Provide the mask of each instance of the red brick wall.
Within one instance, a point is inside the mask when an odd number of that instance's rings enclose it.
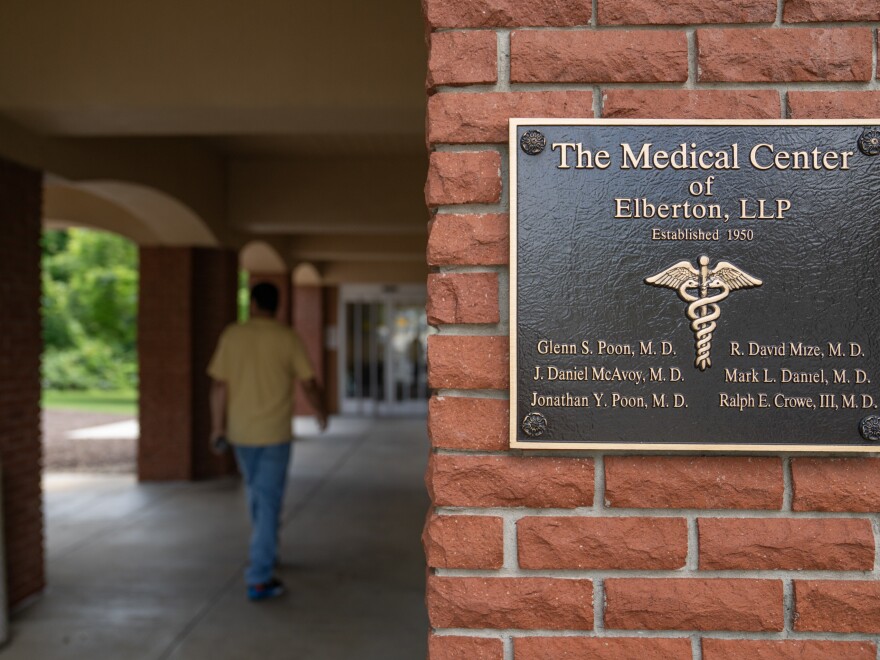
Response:
[[[295,286],[293,297],[293,324],[304,343],[318,380],[323,386],[326,382],[324,375],[324,293],[321,286]],[[314,413],[313,408],[308,402],[300,386],[297,386],[296,408],[295,413],[299,415],[309,415]]]
[[[209,452],[210,415],[208,405],[209,379],[204,372],[222,329],[236,318],[237,260],[233,251],[193,248],[150,247],[140,249],[140,279],[138,345],[140,378],[140,439],[138,447],[138,475],[141,480],[185,480],[231,473],[235,469],[230,457],[218,458]]]
[[[0,449],[2,468],[3,537],[5,544],[8,604],[14,605],[43,589],[45,579],[41,482],[40,385],[40,362],[42,350],[40,308],[40,249],[42,182],[40,173],[0,159],[0,309]]]
[[[431,659],[537,660],[551,658],[876,658],[880,618],[880,574],[876,552],[880,506],[880,458],[626,456],[587,452],[546,455],[507,451],[508,418],[508,260],[507,119],[511,117],[718,118],[880,117],[880,88],[876,79],[876,40],[880,6],[875,0],[683,0],[672,2],[623,0],[423,0],[430,44],[427,138],[431,150],[426,199],[432,213],[428,249],[430,318],[442,331],[429,342],[429,380],[436,393],[430,402],[429,429],[433,450],[426,480],[434,505],[425,527]]]
[[[338,347],[335,342],[325,346],[324,355],[324,387],[328,414],[338,414],[340,406],[340,387],[338,371],[339,365],[338,361],[339,351]],[[338,332],[338,320],[339,286],[324,286],[323,302],[325,313],[325,327],[332,332]]]
[[[211,429],[209,398],[211,381],[206,371],[218,340],[224,328],[237,319],[238,260],[235,251],[197,248],[193,250],[192,308],[193,352],[193,426],[192,437],[193,479],[203,479],[236,473],[235,461],[231,453],[218,457],[211,451],[208,441]]]
[[[187,248],[140,248],[140,277],[138,328],[140,436],[138,447],[138,475],[141,480],[188,479],[192,473],[192,458],[190,449],[193,407],[191,343],[192,325],[190,286],[192,275],[192,251]]]

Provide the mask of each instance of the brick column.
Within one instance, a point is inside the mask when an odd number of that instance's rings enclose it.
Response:
[[[208,400],[210,381],[205,370],[222,329],[236,318],[237,262],[234,252],[225,250],[159,247],[140,249],[140,281],[138,346],[140,370],[140,421],[141,433],[138,450],[138,473],[141,480],[197,479],[231,473],[235,469],[231,457],[215,457],[208,446],[210,423]]]
[[[194,408],[193,429],[193,478],[202,479],[236,473],[234,458],[229,454],[223,457],[216,457],[210,450],[208,442],[211,427],[209,401],[210,379],[206,371],[220,335],[227,325],[237,321],[238,261],[236,252],[226,250],[194,249],[193,292],[193,404]]]
[[[8,604],[14,605],[45,587],[41,480],[40,388],[40,360],[42,351],[40,309],[40,249],[42,181],[40,173],[0,159],[0,310],[0,405],[0,460],[2,464],[3,538],[5,542],[7,589]]]
[[[338,308],[339,296],[339,286],[323,286],[324,302],[325,332],[334,332],[330,343],[323,352],[325,358],[324,367],[324,379],[323,384],[326,394],[326,402],[328,414],[338,414],[340,407],[340,400],[341,396],[338,369],[339,348],[336,338],[339,328]]]
[[[470,657],[496,660],[574,657],[716,658],[768,657],[876,658],[880,620],[877,514],[880,509],[880,459],[770,456],[630,456],[581,451],[552,456],[509,451],[507,302],[496,295],[507,286],[509,191],[504,177],[509,117],[771,118],[880,117],[875,36],[880,20],[878,3],[808,0],[687,0],[671,3],[637,0],[423,1],[430,42],[427,140],[431,149],[426,198],[432,214],[428,246],[430,322],[442,330],[429,341],[429,381],[435,392],[429,407],[429,432],[433,447],[426,480],[433,504],[423,535],[429,569],[427,596],[431,658]]]
[[[326,380],[324,376],[324,298],[322,286],[301,286],[294,286],[293,305],[293,324],[303,341],[319,382],[325,384]],[[300,387],[298,386],[295,415],[309,415],[314,413],[313,408],[307,401]]]

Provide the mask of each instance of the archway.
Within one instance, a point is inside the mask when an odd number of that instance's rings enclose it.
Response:
[[[293,272],[293,281],[295,286],[321,286],[324,282],[321,274],[316,266],[308,261],[297,265]]]
[[[69,181],[48,175],[44,182],[43,220],[57,226],[84,226],[112,231],[130,239],[140,246],[172,246],[215,247],[219,245],[217,238],[202,219],[188,206],[160,190],[139,184],[113,180]]]
[[[235,256],[233,251],[218,249],[219,241],[209,227],[190,207],[163,191],[139,184],[114,180],[69,181],[50,175],[45,178],[43,215],[45,228],[85,228],[109,231],[135,242],[139,261],[139,278],[137,312],[138,397],[139,439],[137,449],[138,476],[143,480],[186,479],[225,473],[232,467],[224,459],[216,460],[197,443],[207,422],[206,399],[207,378],[203,373],[215,341],[225,324],[235,319]]]

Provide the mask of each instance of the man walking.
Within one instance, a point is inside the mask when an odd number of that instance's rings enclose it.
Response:
[[[216,447],[226,439],[233,446],[238,464],[245,482],[252,526],[248,565],[245,576],[248,596],[251,600],[262,600],[284,594],[284,585],[273,575],[276,562],[279,523],[291,451],[291,424],[296,380],[301,381],[306,395],[315,410],[320,430],[326,429],[327,416],[323,401],[323,393],[316,380],[301,340],[295,331],[277,321],[278,289],[272,284],[260,283],[251,290],[250,318],[247,322],[231,325],[224,330],[208,368],[208,373],[213,379],[210,397],[212,421],[212,446]]]

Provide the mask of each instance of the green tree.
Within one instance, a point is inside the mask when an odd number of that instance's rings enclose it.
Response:
[[[45,352],[44,361],[44,386],[57,389],[106,389],[129,388],[136,386],[136,324],[138,279],[136,246],[121,237],[103,232],[78,229],[46,231],[43,237],[43,307]]]

